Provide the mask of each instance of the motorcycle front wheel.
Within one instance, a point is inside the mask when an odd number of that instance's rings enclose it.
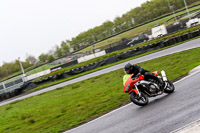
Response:
[[[132,92],[128,95],[130,96],[130,100],[135,104],[139,106],[144,106],[148,104],[149,100],[147,96],[146,94],[145,96],[145,94],[141,92],[141,97],[138,96],[138,94],[137,96],[135,92]]]

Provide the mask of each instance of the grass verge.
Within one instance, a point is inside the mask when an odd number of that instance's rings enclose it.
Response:
[[[25,99],[21,101],[17,101],[7,105],[0,107],[0,132],[6,133],[31,132],[40,132],[45,133],[50,132],[54,132],[54,133],[63,131],[79,125],[87,121],[95,118],[110,111],[130,101],[128,96],[123,92],[122,79],[124,73],[122,69],[112,72],[104,74],[76,83],[42,94]],[[177,53],[141,63],[139,64],[146,69],[152,71],[159,70],[165,70],[168,76],[168,80],[174,80],[186,74],[193,68],[200,65],[200,48],[190,50]]]

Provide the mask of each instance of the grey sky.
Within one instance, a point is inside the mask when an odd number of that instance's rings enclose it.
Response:
[[[115,17],[120,16],[130,10],[138,6],[148,0],[1,0],[0,3],[0,61],[0,66],[4,62],[2,61],[9,62],[13,61],[19,57],[23,60],[25,60],[26,54],[33,55],[37,57],[42,53],[47,53],[50,49],[56,45],[60,45],[61,41],[74,37],[80,33],[96,26],[100,25],[107,20],[113,21]]]

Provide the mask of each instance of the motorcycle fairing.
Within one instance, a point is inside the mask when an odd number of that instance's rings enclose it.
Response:
[[[133,80],[132,78],[134,74],[128,75],[128,74],[123,77],[124,82],[123,80],[124,86],[124,92],[129,93],[133,91],[137,92],[135,93],[138,94],[138,91],[135,89],[133,89],[135,84],[136,83],[140,80],[144,78],[142,75],[138,78],[136,78]]]

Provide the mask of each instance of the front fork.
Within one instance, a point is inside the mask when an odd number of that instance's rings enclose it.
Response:
[[[131,92],[135,92],[136,95],[140,98],[141,97],[141,93],[138,88],[136,84],[134,85],[135,87],[129,91],[129,94],[131,94]]]
[[[138,96],[141,97],[141,93],[138,88],[136,84],[135,87],[135,88],[138,93]],[[136,94],[137,94],[137,93],[136,92]]]

